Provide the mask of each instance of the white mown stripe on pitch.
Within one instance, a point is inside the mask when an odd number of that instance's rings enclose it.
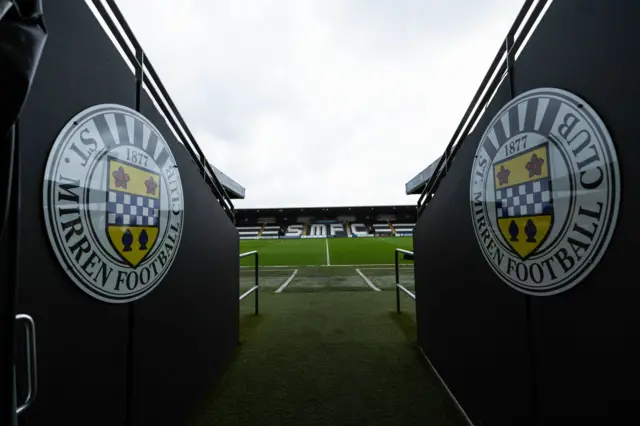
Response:
[[[291,276],[274,292],[277,293],[281,293],[293,279],[297,273],[299,269],[295,269]]]
[[[330,260],[329,248],[328,239],[325,239],[326,247],[326,260],[327,266],[329,266],[331,265]]]
[[[356,269],[356,271],[371,288],[375,291],[382,291],[372,283],[360,270],[361,269]]]

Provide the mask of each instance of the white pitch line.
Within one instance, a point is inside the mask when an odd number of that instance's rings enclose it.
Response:
[[[361,269],[356,269],[356,272],[362,277],[366,284],[367,284],[375,291],[382,291],[372,283],[360,270]]]
[[[364,267],[361,269],[372,270],[393,270],[396,268],[392,267]],[[412,266],[408,265],[405,267],[401,266],[399,266],[399,270],[412,270],[413,268]]]
[[[259,269],[268,268],[281,268],[290,269],[304,267],[326,267],[328,266],[333,268],[348,267],[360,267],[365,268],[369,267],[382,266],[394,266],[394,264],[355,264],[325,265],[313,264],[311,265],[261,265]],[[248,266],[240,266],[241,269],[245,269],[254,268],[253,264]],[[407,264],[401,264],[400,266],[410,267],[413,265]]]
[[[298,271],[298,269],[295,269],[291,276],[274,292],[277,293],[281,293],[288,285],[294,278]]]
[[[328,239],[325,239],[326,247],[326,258],[327,266],[331,266],[330,260],[330,256],[329,249]]]

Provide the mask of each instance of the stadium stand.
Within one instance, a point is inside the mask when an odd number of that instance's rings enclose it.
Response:
[[[282,209],[237,209],[236,214],[236,226],[241,239],[311,238],[348,238],[378,236],[405,236],[412,235],[416,219],[416,206],[369,206],[365,207],[296,208]]]
[[[260,235],[260,237],[264,239],[271,238],[279,238],[281,229],[280,226],[275,225],[272,225],[268,226],[264,226]]]
[[[389,223],[384,222],[386,223],[374,223],[373,226],[374,230],[374,234],[378,236],[388,236],[393,234],[393,231],[389,225]]]
[[[392,223],[392,225],[395,231],[395,235],[400,236],[404,236],[413,235],[413,230],[415,226],[415,223]]]
[[[303,235],[304,231],[304,224],[293,224],[286,227],[284,234],[281,238],[299,238]]]
[[[262,229],[261,225],[257,226],[237,226],[236,228],[239,233],[240,239],[256,239],[260,237],[260,233]]]

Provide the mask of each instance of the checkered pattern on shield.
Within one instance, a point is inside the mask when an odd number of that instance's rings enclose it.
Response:
[[[127,194],[120,192],[109,192],[109,199],[107,204],[108,222],[109,225],[115,225],[152,226],[157,227],[159,219],[159,200],[142,196]]]
[[[140,263],[151,250],[157,239],[159,230],[160,210],[160,175],[155,172],[119,159],[110,158],[107,177],[108,182],[107,201],[107,233],[112,245],[124,261],[134,267]]]
[[[549,232],[553,223],[553,208],[551,182],[548,163],[549,159],[548,145],[544,144],[517,154],[493,165],[495,182],[495,196],[496,216],[501,235],[506,243],[523,259],[531,255],[541,246]]]

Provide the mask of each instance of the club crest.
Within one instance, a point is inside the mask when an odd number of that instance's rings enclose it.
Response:
[[[180,242],[183,224],[183,197],[180,176],[169,146],[151,122],[135,111],[119,105],[99,105],[90,108],[73,117],[61,132],[54,144],[46,167],[43,194],[45,223],[54,252],[67,273],[77,286],[90,295],[100,300],[111,303],[129,302],[145,296],[159,284],[171,267]]]
[[[108,158],[109,166],[107,176],[108,181],[107,202],[107,234],[112,245],[123,261],[135,268],[152,250],[157,239],[159,227],[160,191],[158,185],[161,180],[159,174],[115,158]]]
[[[508,158],[494,165],[496,210],[497,224],[504,241],[523,260],[532,255],[547,237],[553,223],[553,206],[549,166],[548,145],[545,143],[540,146]]]
[[[614,145],[606,128],[593,109],[581,99],[570,93],[559,89],[537,89],[522,94],[503,107],[490,123],[480,141],[473,165],[470,186],[471,213],[478,244],[489,266],[508,285],[524,293],[534,295],[551,295],[567,290],[582,281],[593,269],[604,254],[614,231],[620,202],[620,174]]]

